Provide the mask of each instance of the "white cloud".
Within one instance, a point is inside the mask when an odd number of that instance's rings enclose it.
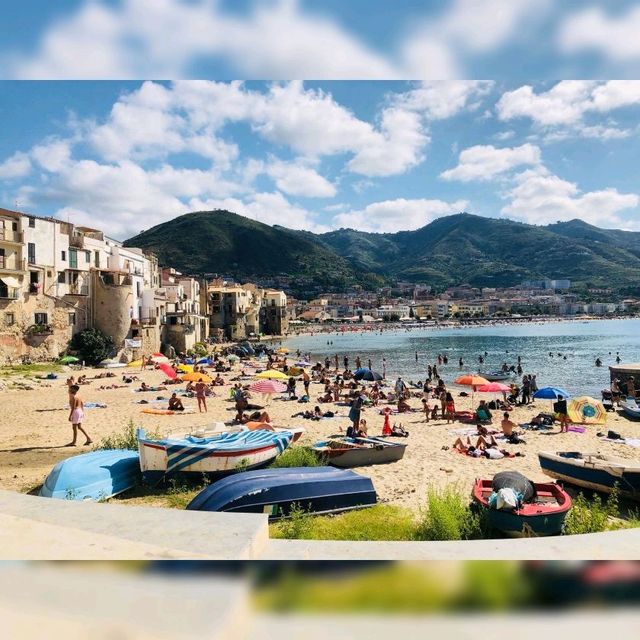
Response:
[[[309,197],[330,198],[335,196],[337,192],[336,186],[329,181],[312,168],[303,165],[300,160],[290,163],[272,159],[265,167],[265,173],[274,180],[278,189],[286,194]]]
[[[601,7],[592,6],[569,16],[560,24],[557,35],[557,42],[560,49],[563,53],[575,54],[587,51],[595,51],[615,62],[630,62],[640,60],[640,39],[638,35],[640,31],[640,6],[636,5],[628,8],[627,12],[614,16],[608,16]]]
[[[407,110],[413,110],[423,114],[428,120],[438,120],[445,119],[455,116],[465,109],[474,107],[473,102],[487,94],[495,84],[491,81],[470,81],[461,80],[453,81],[423,82],[416,88],[400,95],[393,103]]]
[[[44,169],[49,172],[58,172],[67,167],[71,159],[71,145],[70,141],[58,139],[50,139],[32,148],[31,155],[36,162]]]
[[[206,200],[194,199],[189,202],[190,210],[212,210],[221,209],[228,210],[243,216],[271,225],[279,225],[294,229],[307,230],[319,233],[330,230],[325,226],[317,223],[314,214],[301,207],[292,204],[279,192],[256,193],[244,199],[231,198],[221,199],[210,199]]]
[[[0,179],[7,180],[25,177],[31,172],[32,167],[30,158],[27,154],[20,152],[16,152],[0,164]]]
[[[463,182],[477,180],[490,180],[519,166],[526,165],[538,165],[541,159],[539,147],[527,143],[517,147],[497,148],[491,145],[479,145],[465,149],[460,153],[458,166],[443,172],[440,177],[445,180],[458,180]]]
[[[372,232],[394,232],[404,230],[413,230],[425,226],[438,217],[458,213],[465,210],[468,206],[468,200],[459,200],[449,203],[441,200],[419,199],[396,199],[369,204],[364,209],[346,212],[333,217],[333,227],[343,227]]]
[[[569,182],[553,174],[543,167],[538,167],[524,172],[517,176],[512,187],[503,196],[510,201],[503,209],[501,213],[532,224],[546,224],[561,220],[568,220],[578,218],[595,225],[609,227],[620,227],[625,225],[619,214],[623,211],[637,208],[640,203],[640,197],[635,194],[623,194],[612,188],[583,193],[575,183]]]
[[[526,85],[504,94],[497,103],[496,108],[499,119],[507,121],[519,118],[528,118],[538,127],[547,132],[551,131],[556,139],[563,139],[572,135],[581,135],[585,137],[607,139],[626,137],[630,133],[618,128],[611,122],[606,124],[585,122],[586,117],[609,113],[617,109],[634,106],[640,106],[640,81],[629,80],[601,82],[588,81],[561,81],[546,92],[536,93],[531,85]]]

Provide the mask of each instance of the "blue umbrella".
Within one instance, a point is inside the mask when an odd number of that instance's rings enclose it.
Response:
[[[370,372],[369,368],[365,368],[361,367],[355,371],[353,375],[355,380],[361,380],[366,374]]]
[[[537,399],[542,399],[557,400],[560,395],[565,399],[570,397],[570,394],[565,390],[560,388],[554,387],[545,387],[540,389],[535,393],[533,397]]]
[[[362,376],[362,380],[371,381],[382,381],[383,378],[381,374],[369,370]]]

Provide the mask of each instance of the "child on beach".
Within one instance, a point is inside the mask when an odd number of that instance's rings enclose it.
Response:
[[[425,423],[429,423],[430,417],[432,410],[428,403],[427,398],[422,398],[423,411],[425,415]]]
[[[84,445],[88,445],[92,443],[92,440],[82,426],[82,422],[84,417],[84,403],[81,397],[78,395],[79,389],[79,385],[72,385],[69,389],[69,404],[70,408],[69,421],[72,425],[73,431],[73,440],[65,446],[76,446],[77,434],[78,430],[82,432],[86,438]]]
[[[447,425],[451,422],[455,421],[455,405],[453,397],[450,392],[446,392],[445,399],[445,414],[447,421]]]

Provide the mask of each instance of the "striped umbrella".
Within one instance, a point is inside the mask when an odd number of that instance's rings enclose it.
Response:
[[[605,409],[601,402],[588,396],[581,396],[571,400],[568,406],[568,417],[573,423],[582,424],[602,425],[606,423],[607,418]]]
[[[274,380],[265,380],[259,380],[252,383],[249,388],[252,392],[270,395],[278,393],[282,393],[286,391],[287,387],[284,383]]]

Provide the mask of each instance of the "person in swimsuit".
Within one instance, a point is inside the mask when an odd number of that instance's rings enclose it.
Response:
[[[84,404],[82,398],[78,395],[79,389],[79,385],[72,385],[69,389],[69,404],[70,408],[69,421],[72,425],[73,431],[73,440],[65,446],[76,446],[77,434],[78,430],[82,432],[86,438],[84,445],[88,445],[92,443],[92,440],[82,426],[82,422],[84,417]]]
[[[177,397],[177,393],[173,393],[168,403],[168,410],[173,411],[184,411],[184,407],[181,399]]]
[[[200,379],[195,386],[195,392],[198,405],[199,412],[202,412],[202,408],[204,407],[204,411],[207,412],[206,397],[206,387],[205,383]]]

